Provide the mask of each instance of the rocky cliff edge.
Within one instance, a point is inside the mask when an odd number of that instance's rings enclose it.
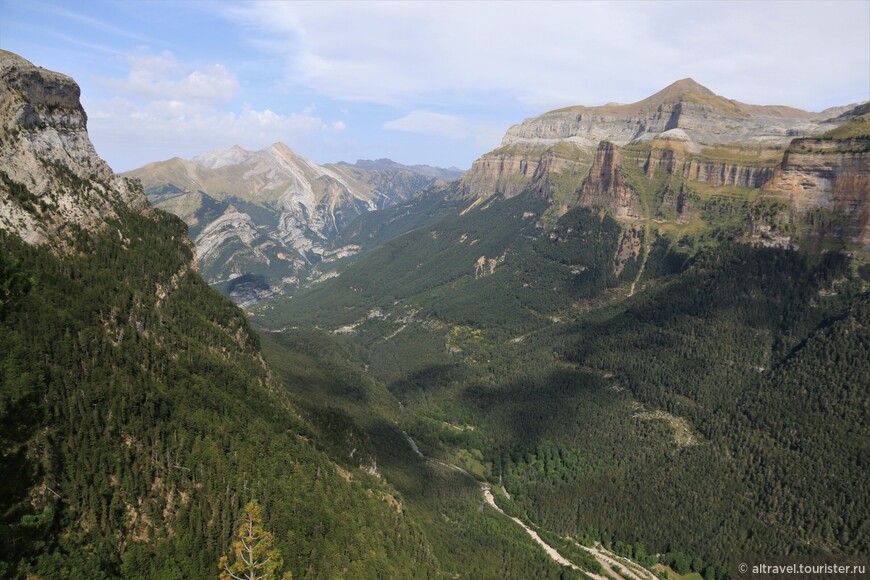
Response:
[[[80,88],[70,77],[38,67],[16,54],[0,50],[0,229],[15,233],[30,244],[51,243],[61,247],[72,226],[93,230],[124,207],[141,212],[149,206],[139,185],[112,173],[111,169],[97,154],[87,134],[87,117],[80,101]]]

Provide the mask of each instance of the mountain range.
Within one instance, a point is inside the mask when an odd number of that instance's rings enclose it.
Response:
[[[869,551],[870,268],[868,264],[870,113],[866,102],[817,113],[730,101],[686,78],[637,104],[563,108],[520,123],[465,173],[380,160],[318,165],[277,144],[257,152],[235,147],[115,175],[93,150],[75,81],[0,51],[0,470],[0,575],[12,577],[210,578],[233,552],[253,500],[276,567],[297,577],[642,578],[736,578],[747,555],[859,564]],[[208,283],[247,307],[247,314]]]
[[[185,219],[196,242],[200,267],[207,280],[245,306],[274,294],[290,294],[309,284],[335,274],[335,267],[378,244],[367,224],[393,222],[367,216],[369,212],[412,201],[413,195],[431,186],[445,199],[479,204],[493,197],[508,198],[532,190],[549,201],[542,223],[550,226],[571,207],[607,207],[616,218],[639,224],[653,221],[692,231],[705,227],[712,205],[742,222],[745,239],[769,245],[844,244],[852,251],[866,253],[870,239],[870,216],[865,193],[870,186],[864,147],[847,130],[835,139],[831,131],[847,123],[859,137],[867,123],[867,105],[847,105],[813,113],[790,107],[749,105],[721,97],[690,79],[684,79],[635,104],[561,108],[510,127],[499,147],[477,159],[467,173],[420,166],[408,167],[385,160],[319,166],[300,157],[281,144],[254,153],[238,148],[204,154],[190,161],[176,159],[152,164],[125,175],[140,179],[151,202]],[[451,188],[439,182],[458,179]]]
[[[210,284],[218,286],[240,304],[253,303],[276,292],[289,293],[322,275],[332,264],[358,252],[360,246],[341,243],[340,234],[356,216],[404,201],[421,189],[461,176],[462,172],[425,166],[406,166],[387,160],[319,165],[298,155],[281,142],[261,150],[249,151],[238,147],[208,152],[189,160],[177,158],[153,163],[123,175],[139,180],[148,198],[155,206],[173,213],[185,220],[196,245],[200,270]]]
[[[867,549],[864,460],[870,431],[866,410],[868,398],[868,201],[870,197],[870,122],[866,103],[813,114],[789,108],[742,105],[715,95],[691,81],[681,81],[639,104],[559,110],[511,127],[501,147],[477,160],[457,184],[421,193],[411,201],[362,216],[347,229],[345,238],[376,245],[336,271],[339,275],[291,296],[277,295],[248,309],[268,344],[313,339],[352,345],[359,368],[386,386],[401,408],[400,424],[424,453],[461,467],[493,485],[493,494],[518,518],[561,536],[606,545],[624,557],[710,578],[732,577],[742,554],[796,554],[816,558],[859,558]],[[365,406],[345,397],[342,404],[360,414]]]
[[[697,220],[699,203],[723,190],[727,196],[739,195],[758,209],[779,200],[785,204],[775,218],[746,224],[749,235],[807,225],[817,212],[831,212],[843,220],[841,236],[868,248],[868,210],[865,193],[870,185],[866,169],[867,154],[863,144],[852,139],[866,132],[868,104],[834,107],[816,114],[789,107],[749,105],[721,97],[690,79],[682,79],[636,104],[593,107],[571,107],[543,114],[508,129],[500,147],[478,159],[462,179],[464,193],[474,200],[495,195],[510,197],[528,189],[550,196],[560,213],[575,205],[608,207],[617,217],[636,221],[648,219],[687,223]],[[854,120],[851,130],[832,137],[831,131]],[[792,236],[773,235],[781,243],[790,243]],[[821,141],[814,137],[828,133]]]

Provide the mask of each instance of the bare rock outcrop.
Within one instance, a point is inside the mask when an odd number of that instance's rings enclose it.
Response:
[[[465,189],[472,193],[472,197],[483,197],[476,194],[485,192],[498,193],[506,197],[512,197],[519,194],[530,185],[541,162],[540,153],[507,151],[501,152],[497,150],[474,161],[463,182]]]
[[[684,154],[672,148],[653,148],[643,160],[643,169],[648,179],[652,179],[657,169],[661,169],[671,174],[678,174],[688,180],[707,184],[714,187],[731,186],[746,188],[760,188],[772,178],[774,173],[774,166],[756,163],[748,163],[717,161],[704,158],[700,155]]]
[[[618,147],[607,141],[603,141],[599,145],[590,171],[580,191],[578,203],[582,206],[591,207],[600,206],[607,207],[616,217],[626,219],[640,219],[644,216],[639,198],[629,185],[621,166],[621,156]]]
[[[551,195],[567,183],[579,187],[581,181],[589,170],[594,152],[585,147],[566,141],[547,146],[511,146],[499,148],[477,159],[462,179],[462,190],[465,195],[472,197],[488,197],[494,193],[506,198],[514,197],[526,190],[532,190],[543,195]]]
[[[603,140],[620,147],[630,144],[667,140],[677,142],[685,152],[699,154],[704,147],[718,147],[739,144],[770,148],[785,148],[793,138],[818,135],[845,121],[834,119],[851,107],[838,107],[815,113],[789,107],[750,105],[719,96],[691,79],[683,79],[641,101],[631,104],[613,104],[595,107],[575,106],[546,113],[513,126],[506,133],[499,148],[477,160],[461,181],[468,197],[488,197],[497,193],[509,197],[540,181],[541,175],[534,175],[545,155],[555,147],[567,144],[593,152]],[[738,185],[742,187],[758,187],[771,176],[767,167],[757,170],[748,166],[697,163],[678,171],[694,175],[691,179],[715,185]]]
[[[771,179],[763,188],[763,198],[785,201],[800,218],[815,226],[820,219],[811,215],[814,210],[825,210],[840,223],[826,225],[843,229],[839,233],[870,248],[870,134],[856,137],[840,139],[796,139],[787,150],[782,162]]]
[[[73,224],[87,229],[100,226],[105,218],[115,215],[122,207],[139,211],[149,207],[144,194],[136,184],[114,174],[111,169],[96,153],[87,134],[87,117],[80,103],[80,88],[70,77],[38,67],[19,56],[6,51],[0,51],[0,228],[17,234],[28,243],[36,244],[61,242],[68,227]]]

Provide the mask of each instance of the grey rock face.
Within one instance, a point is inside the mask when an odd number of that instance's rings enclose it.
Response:
[[[543,156],[558,146],[569,144],[592,153],[601,142],[609,142],[620,147],[657,140],[680,142],[683,152],[699,154],[706,147],[728,146],[738,144],[751,147],[784,148],[795,138],[819,135],[846,121],[835,118],[855,106],[833,108],[815,114],[790,107],[749,105],[721,97],[690,79],[684,79],[641,101],[626,105],[613,104],[596,107],[577,106],[546,113],[513,126],[506,133],[499,148],[481,157],[464,176],[462,182],[469,197],[486,197],[493,194],[514,195],[525,188],[534,185],[526,168],[538,166]],[[578,156],[578,161],[589,167],[589,162]],[[752,178],[735,178],[748,183]]]
[[[13,232],[29,243],[37,244],[57,242],[61,244],[65,230],[72,224],[87,228],[97,227],[123,207],[141,211],[148,206],[144,193],[134,184],[114,174],[111,169],[96,153],[87,134],[87,117],[80,103],[80,88],[70,77],[40,68],[12,53],[0,50],[0,179],[0,228]]]
[[[240,303],[250,303],[271,292],[293,289],[321,277],[323,265],[333,263],[359,251],[359,246],[343,246],[339,238],[342,230],[359,215],[406,200],[417,191],[440,182],[433,174],[455,175],[451,172],[427,166],[409,167],[387,160],[357,163],[317,164],[297,154],[281,142],[261,150],[251,151],[235,146],[227,150],[215,150],[187,160],[177,158],[151,164],[125,174],[140,181],[153,204],[179,216],[187,222],[196,244],[200,272],[209,282],[224,289]],[[251,284],[243,284],[244,291],[236,292],[234,281],[247,275],[259,276],[255,293]]]

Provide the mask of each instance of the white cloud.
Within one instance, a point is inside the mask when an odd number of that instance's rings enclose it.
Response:
[[[125,97],[106,102],[84,102],[89,112],[89,129],[98,151],[118,170],[132,169],[148,160],[162,159],[173,156],[190,157],[216,147],[228,147],[235,144],[254,149],[264,147],[276,141],[283,141],[296,148],[303,148],[324,136],[341,130],[317,117],[298,113],[283,115],[268,109],[258,110],[245,106],[238,112],[228,112],[194,103],[171,100],[151,101],[144,106]]]
[[[444,137],[457,140],[472,139],[482,147],[493,147],[498,144],[504,132],[502,128],[476,123],[457,116],[432,112],[423,110],[418,110],[384,124],[385,129],[396,130],[414,133]]]
[[[224,15],[247,28],[251,42],[285,59],[287,77],[330,97],[343,100],[423,106],[481,103],[493,97],[540,107],[638,100],[680,78],[691,76],[723,95],[752,102],[789,104],[811,108],[832,91],[866,97],[870,78],[869,4],[865,2],[779,2],[773,3],[677,2],[582,2],[342,3],[256,2],[224,8]]]
[[[238,26],[247,44],[215,55],[223,63],[190,64],[170,53],[138,53],[115,63],[127,67],[114,78],[99,81],[110,97],[85,99],[95,143],[110,162],[122,169],[174,155],[188,156],[236,143],[253,149],[282,139],[301,152],[315,150],[359,156],[416,155],[419,161],[460,164],[499,144],[504,128],[529,116],[566,105],[638,101],[680,78],[691,77],[723,96],[751,103],[791,105],[813,110],[870,98],[870,28],[870,2],[788,2],[766,3],[700,2],[386,2],[264,2],[195,4],[205,24],[217,14]],[[373,127],[431,136],[415,147],[410,139],[373,133]],[[122,33],[84,18],[84,25],[118,38]],[[432,146],[437,138],[450,140],[450,147]],[[113,46],[91,48],[117,53]]]
[[[181,64],[169,52],[159,55],[141,55],[127,58],[129,72],[124,79],[101,79],[102,85],[115,95],[107,100],[82,99],[89,114],[89,128],[96,147],[117,171],[131,169],[146,162],[173,156],[191,157],[204,151],[238,144],[248,148],[264,147],[276,141],[283,141],[298,149],[346,129],[345,121],[328,122],[313,114],[315,107],[308,107],[299,113],[283,114],[267,108],[257,110],[246,103],[232,108],[228,102],[241,90],[236,76],[220,64],[197,69]]]
[[[130,71],[125,79],[102,79],[103,86],[117,94],[138,99],[172,99],[210,103],[226,103],[238,94],[240,87],[237,77],[220,64],[211,65],[200,69],[191,69],[180,64],[171,53],[165,52],[160,55],[142,55],[125,57]]]

